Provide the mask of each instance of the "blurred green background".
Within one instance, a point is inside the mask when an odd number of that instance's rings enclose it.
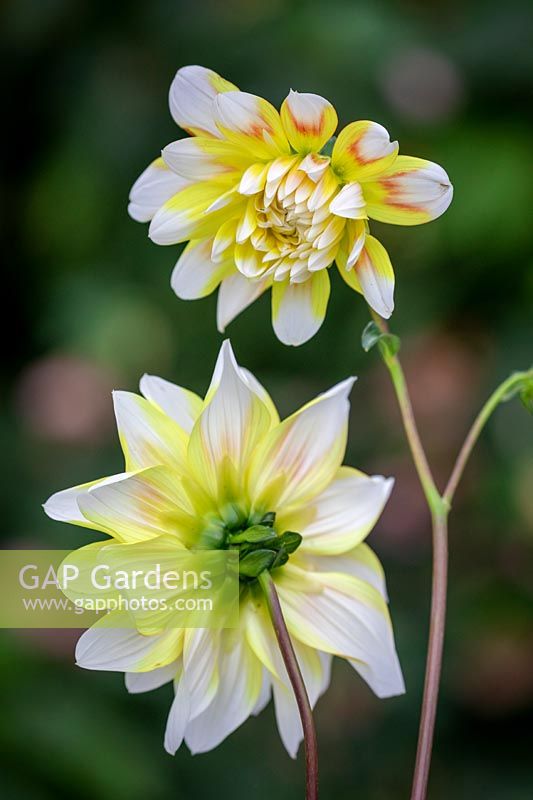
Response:
[[[393,329],[403,337],[402,351],[423,436],[440,482],[445,479],[469,421],[491,388],[513,370],[531,362],[533,283],[531,244],[533,181],[531,166],[532,12],[528,0],[449,2],[226,0],[222,2],[97,2],[93,0],[16,0],[2,3],[5,145],[3,195],[6,320],[2,410],[3,546],[72,547],[89,541],[93,534],[48,520],[39,505],[55,490],[122,469],[109,392],[113,387],[134,389],[143,371],[162,375],[201,392],[206,389],[220,341],[215,328],[215,297],[188,304],[173,297],[168,280],[179,249],[156,247],[125,213],[129,186],[160,148],[180,135],[167,110],[167,90],[177,68],[190,62],[210,66],[242,87],[279,103],[290,88],[324,94],[338,108],[341,124],[361,117],[381,121],[399,141],[403,153],[434,159],[447,169],[455,186],[455,200],[443,219],[418,229],[373,225],[391,253],[398,281]],[[368,318],[364,303],[335,277],[329,312],[320,334],[300,349],[283,348],[271,330],[268,297],[251,307],[228,329],[240,361],[259,375],[285,414],[351,372],[360,375],[353,396],[348,464],[397,477],[393,498],[370,540],[386,566],[398,647],[409,690],[405,697],[380,703],[345,664],[336,663],[332,686],[317,708],[323,798],[379,800],[407,797],[415,751],[427,629],[430,559],[428,515],[406,449],[390,385],[376,354],[363,354],[359,335]],[[498,409],[470,464],[452,516],[449,625],[431,785],[431,800],[525,800],[533,796],[531,741],[533,698],[533,475],[531,423],[517,401]],[[290,762],[279,741],[271,708],[245,725],[213,753],[192,758],[184,748],[172,759],[161,746],[171,688],[136,697],[126,695],[120,675],[79,671],[72,662],[76,631],[0,632],[0,756],[2,797],[23,800],[78,797],[84,800],[146,800],[225,797],[287,800],[302,797],[303,764]]]

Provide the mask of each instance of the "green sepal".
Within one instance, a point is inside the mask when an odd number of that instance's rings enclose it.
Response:
[[[259,543],[268,541],[276,538],[276,534],[272,528],[265,525],[255,525],[237,533],[231,534],[228,539],[230,544],[249,543]]]
[[[279,538],[281,548],[285,550],[287,554],[291,554],[296,551],[302,542],[302,535],[296,532],[288,531],[282,534]]]
[[[257,578],[263,571],[271,569],[276,559],[277,554],[274,550],[261,549],[246,553],[239,561],[239,575],[250,578]]]

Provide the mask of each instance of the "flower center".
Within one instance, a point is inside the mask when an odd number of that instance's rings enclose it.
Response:
[[[271,571],[287,563],[289,556],[297,550],[302,541],[302,537],[298,532],[288,531],[278,534],[274,528],[276,516],[275,512],[269,512],[244,520],[224,521],[220,520],[211,524],[203,539],[202,546],[211,549],[222,549],[237,550],[239,554],[239,580],[244,583],[254,582],[264,570]]]
[[[317,155],[311,163],[309,155],[304,161],[297,162],[288,172],[267,182],[264,189],[253,197],[247,212],[248,229],[246,238],[255,252],[251,277],[263,278],[271,275],[275,281],[289,280],[292,284],[303,282],[311,277],[312,273],[330,266],[334,261],[344,232],[346,220],[331,213],[329,205],[341,188],[329,166],[329,160]],[[240,238],[240,245],[246,245],[246,240]],[[241,271],[247,274],[246,263]]]

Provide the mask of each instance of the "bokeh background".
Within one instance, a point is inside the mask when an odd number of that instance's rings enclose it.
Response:
[[[405,152],[443,163],[455,185],[455,202],[442,220],[418,229],[374,225],[392,255],[399,281],[393,329],[402,336],[402,351],[424,440],[442,483],[470,420],[487,394],[506,374],[531,362],[533,282],[531,243],[533,180],[531,165],[532,13],[528,0],[305,2],[246,0],[199,2],[60,0],[4,0],[2,7],[4,110],[3,188],[5,323],[1,413],[3,514],[2,545],[68,548],[87,542],[92,534],[47,520],[39,506],[51,492],[122,468],[112,417],[111,388],[134,389],[143,371],[159,374],[202,392],[206,388],[221,339],[215,330],[215,297],[189,304],[175,299],[168,280],[179,249],[156,247],[125,212],[130,184],[162,146],[180,136],[167,110],[167,89],[177,68],[190,62],[208,65],[246,89],[280,103],[290,87],[323,94],[337,106],[341,123],[363,117],[384,123]],[[335,277],[330,308],[321,333],[300,349],[283,348],[272,333],[266,296],[229,327],[238,358],[266,383],[282,411],[288,412],[348,374],[360,375],[353,396],[348,462],[363,469],[397,476],[391,503],[370,539],[387,570],[398,647],[408,686],[407,696],[381,703],[341,662],[335,665],[333,685],[317,708],[324,798],[379,800],[407,797],[415,750],[428,618],[430,555],[428,515],[406,449],[391,388],[376,353],[364,355],[359,338],[367,319],[365,304]],[[432,800],[525,800],[533,796],[531,741],[533,698],[533,474],[531,421],[516,400],[497,411],[471,461],[452,516],[449,625],[431,785]],[[213,753],[192,758],[184,748],[174,759],[163,753],[162,739],[171,688],[129,698],[118,675],[80,671],[73,664],[74,631],[0,633],[0,749],[2,797],[17,800],[79,797],[83,800],[207,799],[221,797],[287,800],[302,797],[303,764],[290,762],[278,739],[271,708],[242,728]]]

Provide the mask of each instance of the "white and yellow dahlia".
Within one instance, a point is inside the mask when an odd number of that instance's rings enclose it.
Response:
[[[313,337],[324,319],[330,292],[329,268],[335,262],[343,279],[380,315],[388,319],[393,311],[394,273],[385,247],[369,233],[368,218],[401,225],[423,224],[441,215],[450,204],[453,190],[446,172],[436,163],[398,154],[398,146],[379,123],[359,120],[344,127],[333,143],[338,119],[333,105],[318,95],[291,91],[278,112],[266,99],[244,92],[212,71],[199,66],[180,68],[170,88],[169,101],[173,119],[192,136],[170,143],[137,180],[130,193],[129,214],[138,221],[150,221],[149,236],[156,244],[169,245],[189,241],[174,269],[171,284],[181,299],[195,299],[208,295],[219,286],[217,324],[220,331],[268,288],[272,288],[272,320],[277,337],[285,344],[298,345]]]
[[[392,488],[392,480],[341,466],[346,446],[351,380],[343,381],[281,422],[270,396],[251,373],[238,366],[228,341],[222,346],[206,399],[159,378],[145,375],[139,384],[143,396],[117,391],[114,396],[116,418],[125,461],[125,473],[55,493],[44,506],[51,518],[102,531],[110,537],[116,551],[140,542],[174,541],[177,548],[223,549],[247,538],[246,532],[262,520],[281,541],[284,531],[294,531],[283,558],[269,566],[312,705],[329,685],[332,656],[345,657],[379,697],[394,696],[405,691],[387,606],[384,576],[378,559],[364,541],[380,514]],[[215,747],[250,716],[264,708],[273,694],[279,733],[288,752],[294,757],[303,735],[300,718],[261,591],[249,574],[241,574],[238,627],[230,629],[171,629],[148,633],[96,624],[81,636],[76,653],[80,667],[126,672],[126,687],[133,693],[148,691],[173,680],[175,694],[167,724],[164,747],[173,754],[184,740],[192,752],[203,752]],[[95,548],[107,546],[110,539],[89,546]]]

